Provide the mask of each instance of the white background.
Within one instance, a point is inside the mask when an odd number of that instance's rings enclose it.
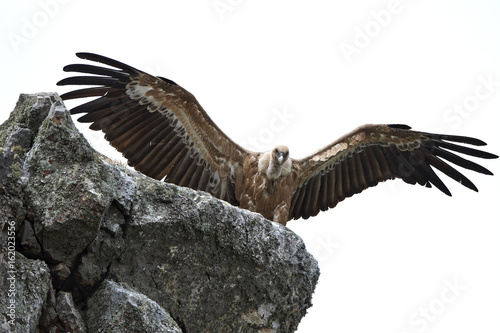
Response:
[[[69,91],[72,87],[57,87],[55,83],[68,75],[61,70],[64,65],[81,61],[73,55],[79,51],[100,53],[154,74],[171,78],[194,94],[214,121],[234,140],[251,148],[269,149],[280,143],[288,145],[293,158],[305,156],[358,126],[367,123],[404,123],[417,130],[474,136],[489,143],[486,150],[499,154],[498,127],[500,104],[500,5],[492,1],[389,1],[266,1],[258,0],[152,1],[102,1],[47,0],[4,2],[0,11],[1,122],[7,118],[21,92]],[[334,209],[307,220],[293,221],[287,225],[303,238],[309,251],[318,259],[322,273],[311,306],[297,332],[500,332],[500,234],[499,203],[500,168],[498,160],[478,161],[498,175],[494,177],[463,171],[479,188],[478,194],[448,179],[444,180],[454,195],[451,199],[438,191],[393,181],[381,184],[341,203]],[[85,125],[78,127],[98,150],[112,157],[117,156],[99,133],[87,131]],[[349,55],[341,50],[348,49],[357,51]]]

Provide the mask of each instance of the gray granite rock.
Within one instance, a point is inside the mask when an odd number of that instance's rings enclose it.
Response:
[[[123,285],[107,280],[105,280],[97,292],[88,300],[88,309],[87,313],[90,332],[107,332],[111,333],[142,332],[158,333],[162,332],[169,333],[183,333],[177,324],[163,308],[155,302],[145,296],[130,289]]]
[[[16,250],[32,258],[41,258],[50,269],[52,284],[46,291],[40,324],[44,331],[56,331],[65,327],[75,330],[108,331],[111,326],[104,326],[101,315],[123,305],[127,315],[122,317],[124,327],[141,327],[145,330],[155,327],[168,332],[170,319],[184,332],[293,332],[311,304],[311,299],[319,274],[316,260],[307,252],[301,239],[287,228],[267,220],[260,215],[234,207],[205,193],[154,180],[127,168],[111,162],[92,149],[81,133],[76,129],[68,112],[56,94],[22,95],[10,119],[0,127],[0,171],[1,217],[16,224]],[[155,310],[151,317],[139,315],[146,309]],[[6,239],[8,225],[3,223],[1,238]],[[106,303],[104,295],[110,294],[115,301]],[[0,325],[4,325],[5,319],[0,316]]]
[[[47,298],[50,285],[50,274],[49,269],[43,261],[28,259],[18,252],[9,250],[9,247],[4,247],[0,253],[0,324],[1,332],[36,332]]]

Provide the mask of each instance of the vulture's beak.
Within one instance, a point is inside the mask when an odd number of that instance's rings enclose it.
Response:
[[[279,164],[282,164],[284,159],[284,153],[282,152],[280,152],[278,159]]]

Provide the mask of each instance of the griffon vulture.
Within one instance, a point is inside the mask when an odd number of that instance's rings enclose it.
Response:
[[[65,93],[61,97],[66,100],[76,98],[99,97],[71,110],[71,114],[85,113],[78,121],[91,124],[90,129],[103,131],[107,140],[128,159],[128,164],[149,177],[207,192],[234,205],[262,214],[266,218],[285,225],[291,219],[308,218],[335,206],[344,199],[386,180],[400,178],[409,184],[434,185],[448,196],[452,194],[432,168],[437,169],[466,187],[478,191],[473,183],[447,162],[487,175],[493,175],[490,171],[476,163],[459,156],[455,152],[479,158],[492,159],[499,156],[456,143],[479,146],[486,145],[483,141],[469,137],[418,132],[405,125],[364,125],[301,160],[290,158],[288,147],[280,145],[267,152],[252,152],[235,143],[218,128],[192,94],[171,80],[151,75],[113,59],[90,53],[77,53],[78,57],[107,65],[111,68],[82,64],[75,64],[64,67],[65,72],[78,72],[92,75],[70,77],[60,81],[57,85],[89,85],[94,86]]]

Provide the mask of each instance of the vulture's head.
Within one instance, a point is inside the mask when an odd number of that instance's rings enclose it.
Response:
[[[283,145],[277,145],[273,150],[273,161],[278,165],[282,165],[287,161],[289,156],[289,152],[288,147],[287,147]]]
[[[265,173],[270,180],[275,180],[281,176],[285,176],[290,173],[292,166],[292,162],[289,158],[289,151],[287,147],[283,145],[279,145],[272,150],[264,153],[259,157],[258,164],[258,169],[260,173]]]

